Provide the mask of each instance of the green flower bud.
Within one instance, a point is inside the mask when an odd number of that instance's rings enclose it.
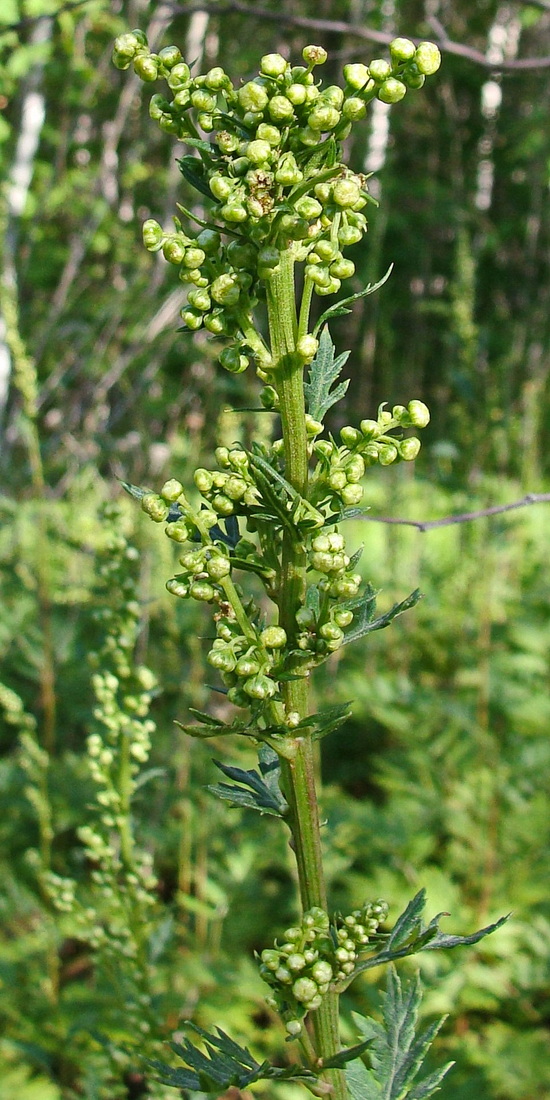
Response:
[[[307,90],[303,84],[293,83],[285,91],[285,93],[290,102],[295,106],[299,106],[303,105],[307,97]]]
[[[338,492],[346,486],[347,480],[345,470],[341,469],[337,469],[332,472],[329,477],[329,482],[330,488]]]
[[[267,105],[269,99],[267,91],[263,85],[254,81],[250,81],[242,86],[237,93],[239,103],[244,111],[260,112],[264,110]]]
[[[185,110],[189,107],[191,101],[190,98],[190,92],[189,88],[184,86],[184,87],[177,91],[172,103],[172,108],[177,108],[179,113]]]
[[[363,90],[367,84],[370,78],[370,73],[369,68],[361,63],[353,63],[344,66],[343,73],[345,79],[349,87],[357,91]]]
[[[390,77],[382,83],[377,93],[377,97],[383,102],[389,104],[393,104],[399,102],[405,95],[407,90],[406,86],[403,82],[392,77]]]
[[[203,326],[203,315],[201,311],[190,309],[183,309],[181,312],[181,316],[184,323],[187,328],[192,331],[197,331]]]
[[[349,97],[344,101],[342,109],[342,117],[347,120],[353,122],[360,120],[366,115],[366,105],[359,97]]]
[[[239,374],[244,372],[247,368],[249,364],[249,359],[244,355],[239,352],[237,348],[234,347],[224,348],[219,357],[219,362],[224,369],[234,374]]]
[[[329,621],[321,626],[319,632],[321,637],[327,640],[341,642],[344,636],[340,627],[334,622]]]
[[[247,144],[246,150],[246,154],[252,165],[263,165],[271,159],[271,146],[267,141],[256,139]]]
[[[249,214],[246,208],[241,202],[235,201],[231,202],[231,201],[222,206],[220,213],[224,220],[230,223],[238,224],[242,223],[248,219]]]
[[[312,361],[318,351],[319,341],[311,334],[306,334],[298,340],[296,347],[296,351],[304,363],[308,363]],[[315,434],[322,429],[322,424],[317,430]]]
[[[271,147],[277,147],[281,142],[282,135],[278,128],[267,123],[260,123],[256,132],[256,138],[268,143]]]
[[[334,614],[334,619],[339,627],[344,628],[350,625],[354,617],[352,610],[341,609],[337,609]]]
[[[344,248],[359,242],[362,238],[363,234],[359,228],[355,226],[342,224],[338,231],[338,242]]]
[[[350,278],[355,272],[355,264],[351,260],[341,257],[330,264],[329,270],[331,275],[340,279]]]
[[[280,53],[272,53],[262,57],[260,61],[260,69],[261,73],[267,76],[275,78],[284,74],[287,68],[287,61]]]
[[[160,494],[163,499],[171,503],[176,501],[183,492],[183,486],[177,479],[170,479],[164,483],[164,484],[160,491]]]
[[[414,61],[411,65],[407,66],[405,70],[400,75],[401,78],[409,89],[418,90],[423,87],[426,78],[424,74],[420,73]]]
[[[182,56],[178,47],[174,45],[170,45],[160,50],[158,57],[159,59],[166,68],[171,69],[182,60]]]
[[[289,1035],[293,1038],[297,1037],[301,1034],[302,1030],[302,1025],[300,1021],[296,1019],[290,1019],[285,1024],[285,1029]]]
[[[213,507],[219,515],[226,516],[233,514],[234,510],[234,502],[223,493],[217,493],[213,498],[211,502]]]
[[[217,134],[216,141],[221,152],[226,155],[237,151],[241,143],[239,138],[236,135],[224,130]]]
[[[365,471],[365,466],[364,461],[360,454],[354,454],[345,462],[345,471],[348,482],[359,482],[364,475]]]
[[[380,444],[378,459],[380,465],[385,466],[392,464],[398,457],[399,453],[396,446],[392,444]]]
[[[236,661],[234,656],[230,650],[212,649],[207,655],[207,660],[210,665],[221,672],[230,673],[234,670]]]
[[[167,78],[168,85],[172,91],[178,91],[187,86],[191,79],[189,66],[185,62],[181,62],[173,66]]]
[[[340,280],[334,277],[329,277],[328,282],[315,286],[316,293],[321,296],[331,295],[338,292],[341,286]]]
[[[212,91],[217,91],[229,86],[230,82],[229,78],[223,69],[219,66],[215,66],[208,71],[205,76],[204,79],[205,86]]]
[[[236,183],[234,179],[219,175],[213,175],[210,179],[208,184],[211,192],[218,201],[226,201],[235,189]]]
[[[155,252],[159,250],[162,246],[164,238],[164,233],[159,223],[152,219],[147,219],[144,223],[142,228],[143,242],[146,248],[150,251]]]
[[[194,581],[191,585],[189,591],[190,596],[198,601],[209,602],[215,597],[215,590],[212,585],[205,581]]]
[[[216,310],[210,314],[207,314],[204,318],[204,326],[208,331],[214,335],[221,335],[225,334],[227,328],[225,319],[221,310]]]
[[[231,566],[229,558],[221,555],[210,558],[206,565],[206,570],[208,573],[209,577],[215,581],[219,581],[230,574],[231,570]]]
[[[234,276],[228,273],[224,273],[216,278],[211,285],[210,292],[213,299],[221,305],[228,306],[234,306],[238,301],[240,296],[240,292],[239,288],[236,284]]]
[[[174,238],[170,238],[165,241],[162,247],[164,257],[171,264],[177,265],[181,264],[185,256],[185,244],[180,240]]]
[[[340,430],[340,437],[343,445],[351,449],[362,439],[362,433],[357,428],[347,425]]]
[[[413,461],[418,455],[421,445],[420,440],[415,437],[410,437],[399,442],[399,453],[401,458],[406,461]]]
[[[261,961],[268,969],[274,971],[278,968],[280,961],[280,955],[278,951],[274,949],[264,949],[261,953]]]
[[[249,699],[239,686],[232,686],[227,693],[227,698],[229,702],[236,706],[243,707],[247,707],[249,704]]]
[[[311,973],[313,978],[317,983],[325,984],[332,980],[333,974],[332,968],[328,962],[323,960],[320,960],[313,965]]]
[[[302,56],[305,62],[310,66],[314,66],[322,64],[326,62],[328,56],[327,52],[323,47],[315,45],[308,45],[302,49]]]
[[[320,103],[315,105],[308,117],[308,126],[312,131],[323,132],[334,130],[341,118],[341,114],[336,108]]]
[[[258,264],[258,268],[266,268],[275,271],[278,267],[280,263],[280,251],[274,245],[267,245],[260,249],[257,255]]]
[[[166,503],[158,494],[152,493],[146,493],[141,499],[141,509],[156,522],[164,522],[167,517],[169,512],[169,508]]]
[[[169,593],[183,599],[187,598],[189,594],[189,588],[186,584],[174,578],[167,581],[165,587]]]
[[[135,56],[141,44],[134,33],[126,33],[116,38],[114,44],[114,63],[119,68],[127,68]]]
[[[279,649],[285,646],[287,641],[287,636],[285,631],[283,628],[276,626],[272,626],[264,629],[259,637],[262,643],[266,648],[275,649]]]
[[[426,76],[433,75],[439,68],[441,64],[441,54],[439,49],[436,44],[426,41],[419,44],[414,53],[414,61],[420,73]]]
[[[276,685],[274,681],[265,675],[259,674],[250,678],[244,683],[243,688],[247,695],[254,699],[263,700],[270,698],[276,693]]]
[[[190,246],[186,251],[183,260],[184,266],[189,269],[198,269],[203,264],[206,257],[205,253],[201,248]]]
[[[296,201],[295,208],[300,217],[306,218],[308,220],[317,219],[322,212],[322,205],[318,200],[310,196],[306,195]]]
[[[334,202],[339,206],[343,208],[353,207],[361,196],[361,190],[359,184],[353,179],[339,179],[334,185],[332,191],[332,197]]]
[[[188,527],[184,520],[182,519],[168,525],[165,530],[166,535],[175,542],[183,544],[189,540],[190,536],[190,532]]]
[[[133,67],[136,74],[139,78],[145,82],[154,82],[158,77],[158,65],[153,57],[140,55],[134,60]]]
[[[268,112],[271,118],[275,122],[288,122],[294,118],[294,109],[292,104],[286,96],[280,95],[276,95],[269,101]]]
[[[372,419],[365,419],[360,422],[360,429],[364,438],[369,439],[375,439],[380,433],[379,422]]]
[[[317,994],[317,984],[311,979],[303,977],[298,979],[293,983],[292,990],[294,996],[299,1002],[306,1003],[311,1001]]]
[[[405,38],[397,38],[390,42],[389,48],[392,59],[395,63],[410,61],[415,55],[416,48],[413,42]]]
[[[246,481],[242,478],[232,474],[226,481],[224,487],[224,493],[232,500],[236,501],[242,499],[246,492],[248,487]]]
[[[428,408],[422,401],[416,400],[412,400],[408,403],[409,421],[412,426],[420,428],[426,427],[430,420],[430,413]]]
[[[297,136],[301,144],[307,147],[317,146],[319,142],[319,133],[308,126],[307,127],[300,129]]]
[[[202,289],[198,289],[189,292],[188,297],[188,302],[195,310],[199,310],[203,313],[210,309],[212,304],[210,296],[206,290]]]
[[[340,492],[340,496],[343,504],[347,506],[355,506],[359,504],[363,496],[363,490],[360,485],[353,483],[349,483],[342,488]]]
[[[303,954],[298,952],[290,954],[286,960],[286,964],[289,970],[294,972],[298,972],[306,967],[306,960]]]
[[[239,240],[232,240],[227,247],[227,258],[232,265],[237,268],[252,269],[255,265],[258,253],[253,244]]]

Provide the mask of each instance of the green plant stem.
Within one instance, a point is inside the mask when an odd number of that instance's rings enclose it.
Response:
[[[282,252],[279,268],[268,284],[267,299],[272,358],[275,366],[274,373],[279,398],[285,461],[285,477],[301,495],[307,496],[308,480],[308,461],[302,362],[296,354],[297,327],[294,276],[294,257],[290,248]],[[304,910],[317,906],[327,911],[327,898],[322,857],[319,815],[315,778],[313,747],[310,735],[295,738],[296,752],[293,758],[281,760],[282,778],[290,809],[290,824],[297,865],[301,903]],[[278,595],[279,621],[286,631],[291,645],[296,633],[296,612],[303,603],[306,590],[306,554],[301,542],[291,530],[283,533],[280,581]],[[316,1055],[320,1061],[333,1055],[340,1049],[338,995],[329,992],[311,1017]],[[282,692],[286,714],[293,712],[301,719],[309,714],[309,694],[307,677],[284,682]],[[348,1100],[344,1072],[331,1070],[325,1074],[332,1087],[334,1100]]]

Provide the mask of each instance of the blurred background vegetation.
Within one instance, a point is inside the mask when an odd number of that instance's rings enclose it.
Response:
[[[206,1026],[217,1022],[262,1054],[274,1038],[252,957],[295,917],[291,861],[277,824],[215,803],[203,788],[216,780],[211,755],[250,767],[254,760],[243,747],[193,743],[173,722],[186,719],[188,705],[210,706],[213,694],[204,686],[202,609],[180,604],[163,592],[173,553],[165,540],[121,493],[117,477],[157,489],[169,474],[186,483],[214,445],[267,433],[269,417],[237,411],[256,402],[252,371],[236,380],[217,369],[211,342],[175,333],[182,296],[169,268],[141,248],[141,222],[150,215],[168,226],[177,201],[192,202],[177,168],[175,144],[150,123],[143,86],[110,66],[112,38],[137,25],[154,43],[185,45],[185,56],[248,78],[261,53],[277,50],[296,57],[309,40],[329,49],[328,79],[337,81],[344,62],[376,57],[395,33],[441,41],[445,58],[440,75],[394,110],[377,103],[348,153],[355,169],[375,172],[371,187],[380,202],[357,262],[357,289],[395,265],[390,282],[332,328],[339,349],[350,347],[348,408],[340,405],[334,427],[374,414],[379,401],[426,400],[433,417],[417,464],[370,475],[366,492],[372,516],[432,519],[549,490],[550,330],[549,207],[550,4],[498,0],[271,0],[204,4],[115,0],[3,0],[0,21],[1,264],[0,393],[2,491],[0,497],[0,876],[0,1100],[124,1100],[152,1094],[130,1049],[135,1039],[120,982],[100,968],[69,922],[52,911],[36,876],[37,851],[57,875],[71,875],[85,894],[94,889],[75,829],[97,813],[85,750],[95,707],[87,654],[101,643],[97,612],[112,598],[96,577],[107,534],[101,506],[116,498],[125,534],[140,550],[138,584],[142,615],[137,657],[160,677],[152,714],[157,724],[148,785],[134,806],[136,835],[155,860],[159,883],[154,929],[154,1042],[168,1037],[189,1015]],[[542,1100],[550,1095],[550,985],[549,826],[545,799],[549,771],[550,509],[542,503],[507,515],[429,531],[363,522],[350,535],[365,545],[363,570],[388,606],[419,584],[425,596],[419,607],[317,676],[318,699],[355,702],[352,720],[325,743],[322,764],[327,865],[335,908],[383,895],[395,916],[418,888],[427,886],[431,911],[450,910],[449,931],[468,932],[513,908],[513,921],[476,951],[423,963],[427,1014],[452,1011],[434,1057],[458,1062],[443,1088],[448,1100]],[[358,982],[344,1008],[372,1011],[378,975]]]

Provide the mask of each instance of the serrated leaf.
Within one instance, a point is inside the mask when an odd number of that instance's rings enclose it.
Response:
[[[349,356],[350,352],[345,352],[334,358],[335,349],[327,326],[321,333],[318,351],[310,366],[308,379],[304,384],[304,391],[308,412],[315,420],[322,422],[327,411],[346,394],[349,384],[349,380],[339,383],[335,389],[331,389],[339,375]]]
[[[389,626],[396,617],[414,606],[421,599],[421,592],[417,589],[404,600],[397,603],[387,612],[377,618],[373,618],[376,606],[376,591],[369,585],[362,596],[344,603],[340,606],[353,611],[354,617],[352,624],[345,632],[342,644],[345,645],[355,641],[372,632]]]
[[[336,729],[351,715],[351,703],[347,702],[342,704],[337,704],[326,707],[313,714],[308,716],[301,721],[296,728],[298,730],[305,729],[309,729],[312,740],[319,740]]]
[[[237,767],[225,765],[214,759],[214,764],[226,777],[236,782],[229,784],[223,783],[207,786],[208,790],[217,797],[239,808],[251,808],[262,814],[268,814],[272,816],[284,817],[289,807],[281,792],[279,783],[280,767],[276,753],[267,746],[262,746],[259,751],[259,759],[260,773],[254,770],[245,770]]]
[[[369,1071],[365,1068],[363,1063],[350,1063],[346,1076],[353,1100],[412,1100],[433,1095],[451,1064],[414,1084],[432,1042],[443,1021],[437,1021],[416,1037],[416,1026],[421,998],[420,982],[418,976],[402,986],[394,967],[390,967],[387,980],[387,989],[384,999],[382,1024],[354,1013],[353,1017],[364,1040],[368,1045]]]
[[[267,1061],[258,1064],[248,1049],[237,1044],[222,1029],[216,1028],[217,1034],[211,1034],[194,1024],[185,1024],[203,1040],[205,1053],[186,1038],[183,1043],[170,1042],[171,1049],[186,1063],[185,1068],[174,1068],[156,1060],[147,1059],[147,1064],[159,1074],[159,1081],[175,1088],[202,1092],[217,1097],[231,1087],[243,1090],[255,1082],[261,1080],[295,1080],[312,1083],[317,1079],[315,1074],[306,1067],[291,1065],[283,1068],[270,1065]]]
[[[336,303],[325,311],[319,319],[313,331],[313,335],[317,335],[323,325],[331,318],[348,314],[352,311],[347,307],[358,299],[371,295],[381,288],[388,279],[393,268],[393,262],[383,277],[376,284],[369,284],[363,290]]]
[[[439,920],[448,913],[440,913],[430,921],[428,925],[423,924],[422,916],[426,903],[426,893],[423,888],[415,896],[398,919],[383,948],[375,954],[359,961],[353,973],[343,982],[339,983],[339,988],[344,989],[361,973],[378,966],[428,950],[442,949],[475,944],[501,927],[509,918],[510,914],[472,934],[465,936],[447,935],[439,931]]]

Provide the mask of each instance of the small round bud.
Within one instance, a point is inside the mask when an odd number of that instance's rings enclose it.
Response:
[[[311,1001],[317,994],[317,984],[311,979],[304,977],[303,978],[299,978],[293,983],[292,988],[293,995],[299,1002],[306,1003]]]
[[[271,145],[266,140],[256,139],[248,143],[246,150],[246,154],[252,165],[262,165],[271,159]]]
[[[323,47],[315,45],[308,45],[302,49],[302,56],[304,60],[308,65],[313,66],[324,64],[326,61],[328,56],[327,52]]]
[[[399,453],[401,458],[405,461],[413,461],[417,456],[420,450],[421,445],[420,440],[415,437],[410,437],[399,442]]]
[[[408,408],[410,423],[412,426],[421,428],[426,427],[430,420],[430,413],[428,408],[422,401],[416,400],[411,400],[408,404]]]
[[[160,491],[160,495],[167,501],[171,503],[176,501],[183,491],[183,486],[177,479],[170,479],[164,483]]]
[[[182,61],[182,56],[178,47],[174,45],[170,45],[160,50],[158,57],[159,59],[166,68],[171,69],[177,64]]]
[[[343,445],[351,449],[362,439],[362,433],[357,429],[351,426],[345,425],[340,431],[340,437]]]
[[[405,95],[407,90],[406,86],[403,82],[392,77],[390,77],[383,82],[378,91],[377,96],[383,103],[392,104],[399,102]]]
[[[285,91],[286,96],[294,106],[299,106],[303,105],[307,97],[307,91],[304,85],[299,83],[292,83]]]
[[[184,583],[174,578],[166,581],[166,588],[169,593],[183,599],[187,598],[189,594],[189,587]]]
[[[285,1029],[290,1036],[294,1038],[300,1035],[302,1031],[302,1025],[298,1019],[292,1019],[287,1021],[285,1025]]]
[[[143,242],[146,248],[150,251],[155,252],[159,250],[162,246],[164,238],[164,233],[159,223],[152,219],[147,219],[144,223],[142,228]]]
[[[205,85],[207,88],[213,91],[217,91],[228,86],[230,82],[223,68],[216,66],[207,72],[204,79]]]
[[[165,241],[162,247],[163,255],[168,262],[175,265],[181,264],[185,256],[185,244],[180,240],[176,238],[170,238]]]
[[[141,509],[156,522],[164,522],[168,516],[169,508],[165,501],[157,494],[153,493],[146,493],[141,499]]]
[[[393,463],[398,457],[399,453],[397,447],[392,444],[380,444],[378,460],[381,466],[387,466]]]
[[[299,953],[293,953],[288,956],[286,963],[290,971],[296,972],[302,970],[306,965],[306,960],[303,954]]]
[[[414,53],[414,61],[420,73],[426,76],[433,75],[439,68],[441,64],[441,54],[439,49],[436,44],[426,41],[419,44]]]
[[[339,206],[343,208],[349,208],[354,206],[361,196],[361,192],[359,184],[354,179],[342,179],[337,181],[334,185],[332,193],[333,201]]]
[[[195,581],[190,585],[189,593],[191,597],[199,601],[209,602],[215,597],[215,590],[208,582],[202,581]]]
[[[210,292],[213,299],[219,304],[225,306],[234,306],[238,302],[240,295],[240,290],[236,282],[235,276],[228,273],[224,273],[216,278],[211,285]]]
[[[269,114],[272,120],[276,122],[286,122],[294,119],[294,109],[292,104],[286,96],[280,95],[276,95],[269,101],[268,110]]]
[[[358,505],[361,501],[363,496],[363,489],[361,485],[357,484],[349,483],[342,488],[340,492],[340,497],[344,505],[351,507]]]
[[[370,72],[368,67],[361,63],[352,63],[344,66],[343,73],[345,79],[350,88],[356,91],[362,90],[367,84],[370,78]]]
[[[334,615],[334,619],[338,626],[343,629],[351,624],[354,618],[352,610],[340,609],[335,611]]]
[[[229,372],[235,374],[243,373],[247,368],[249,364],[249,358],[241,353],[234,347],[224,348],[219,357],[220,365]]]
[[[179,91],[185,88],[189,83],[191,78],[189,66],[185,62],[180,62],[172,68],[167,78],[167,83],[171,90],[175,91]]]
[[[209,577],[215,581],[219,581],[231,573],[231,567],[229,558],[220,555],[212,558],[207,562],[206,567]]]
[[[285,646],[287,641],[287,636],[285,631],[283,628],[276,626],[271,626],[263,630],[260,636],[261,643],[267,648],[274,649],[279,649]]]
[[[333,130],[339,124],[341,117],[341,113],[335,108],[327,104],[324,104],[320,102],[314,106],[308,117],[308,125],[311,130],[319,132],[327,132]]]
[[[389,49],[393,61],[398,63],[411,60],[415,55],[416,48],[413,42],[405,38],[398,37],[390,42]]]
[[[171,523],[166,527],[165,532],[169,538],[178,543],[184,543],[188,541],[190,537],[190,532],[186,523],[183,520],[179,520]]]
[[[358,97],[349,97],[344,102],[342,108],[342,115],[344,119],[354,122],[359,120],[366,116],[366,104]]]
[[[324,984],[330,982],[333,976],[332,968],[328,962],[320,959],[312,968],[311,973],[313,978],[317,983]]]
[[[368,439],[372,439],[376,437],[380,434],[380,431],[378,422],[371,419],[365,419],[360,422],[360,429],[363,436]]]
[[[145,82],[154,82],[158,77],[158,65],[153,57],[140,55],[134,60],[133,67],[136,74],[139,78]]]
[[[296,346],[296,351],[305,364],[312,361],[318,351],[319,343],[318,339],[311,334],[307,334],[299,339]]]
[[[259,700],[264,700],[272,697],[275,693],[277,689],[274,681],[265,675],[260,674],[254,676],[246,681],[244,685],[244,690],[251,698]]]
[[[269,99],[267,91],[263,85],[254,81],[250,81],[242,86],[237,93],[239,102],[244,111],[262,112],[268,104]]]
[[[287,67],[287,61],[280,53],[271,53],[263,56],[260,61],[260,69],[261,73],[267,76],[275,78],[284,74]]]

